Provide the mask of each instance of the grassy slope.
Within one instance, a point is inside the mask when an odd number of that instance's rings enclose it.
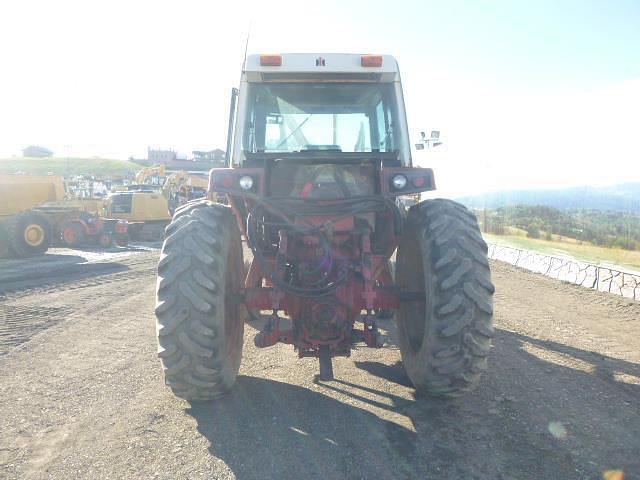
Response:
[[[578,244],[574,238],[569,241],[559,241],[555,240],[549,241],[541,239],[533,239],[520,235],[494,235],[485,233],[484,236],[488,242],[502,244],[524,249],[538,251],[552,255],[565,254],[580,260],[596,264],[613,264],[618,265],[623,268],[627,267],[634,270],[640,270],[640,252],[609,248],[604,248],[589,244]]]
[[[93,175],[99,177],[106,177],[128,175],[135,172],[141,168],[140,166],[128,161],[96,158],[65,158],[57,157],[43,158],[16,157],[12,158],[0,158],[0,173],[12,173],[45,174],[52,173],[66,176],[85,175]]]

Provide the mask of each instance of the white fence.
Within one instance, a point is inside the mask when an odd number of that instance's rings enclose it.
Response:
[[[601,291],[615,294],[636,300],[640,300],[640,275],[578,261],[574,259],[557,257],[497,244],[488,244],[489,249],[488,253],[490,258],[506,262],[519,267],[558,279]]]

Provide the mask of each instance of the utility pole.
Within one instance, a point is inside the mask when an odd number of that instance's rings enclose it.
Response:
[[[431,130],[429,138],[424,131],[420,132],[420,140],[414,145],[417,150],[430,150],[442,144],[442,142],[440,139],[440,130]],[[418,201],[422,200],[422,193],[418,195]]]
[[[421,137],[418,144],[417,142],[414,147],[418,150],[430,149],[441,145],[443,143],[440,139],[440,130],[431,130],[429,138],[424,131],[420,132]]]
[[[69,177],[69,172],[70,150],[71,146],[67,144],[68,145],[64,145],[64,147],[66,154],[66,159],[65,176],[67,180]]]

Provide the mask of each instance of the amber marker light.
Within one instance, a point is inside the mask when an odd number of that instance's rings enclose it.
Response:
[[[263,66],[281,66],[282,64],[282,56],[280,55],[261,55],[260,58],[260,65]]]
[[[381,67],[382,65],[382,56],[378,55],[365,55],[361,56],[361,66],[364,67]]]

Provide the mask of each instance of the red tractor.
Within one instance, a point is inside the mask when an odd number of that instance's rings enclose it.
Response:
[[[63,244],[68,247],[72,248],[85,247],[91,245],[98,245],[103,248],[110,248],[114,243],[119,246],[127,246],[129,238],[128,233],[128,222],[125,220],[107,219],[94,215],[82,212],[78,217],[66,221],[62,227],[61,233]]]
[[[474,215],[463,206],[447,199],[424,200],[405,211],[398,198],[436,189],[431,168],[413,168],[398,66],[392,56],[287,54],[247,56],[239,90],[233,90],[227,167],[210,171],[209,199],[180,206],[167,229],[158,270],[156,314],[159,352],[167,383],[176,395],[189,400],[207,400],[225,393],[234,383],[242,356],[244,324],[248,311],[270,311],[269,319],[254,340],[257,347],[268,347],[280,342],[293,345],[300,357],[319,357],[320,380],[333,379],[332,356],[349,356],[353,345],[359,343],[375,348],[383,346],[375,312],[394,312],[403,364],[416,389],[435,395],[454,397],[475,388],[486,365],[492,339],[492,285],[486,247]],[[244,269],[241,235],[246,238],[253,256],[247,273]],[[227,196],[228,206],[212,202],[220,193]]]

